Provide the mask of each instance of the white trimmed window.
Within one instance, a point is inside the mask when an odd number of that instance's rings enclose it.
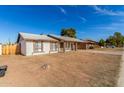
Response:
[[[57,51],[58,49],[58,43],[50,43],[50,51]]]
[[[71,47],[71,43],[70,42],[66,42],[66,49],[70,49]]]
[[[42,52],[43,50],[43,42],[35,42],[34,45],[34,52]]]

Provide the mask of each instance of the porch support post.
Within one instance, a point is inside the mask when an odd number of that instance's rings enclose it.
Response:
[[[66,42],[63,42],[63,52],[65,52],[65,46]]]
[[[75,51],[77,51],[77,42],[75,42]]]
[[[60,42],[56,43],[58,44],[58,52],[60,52]]]

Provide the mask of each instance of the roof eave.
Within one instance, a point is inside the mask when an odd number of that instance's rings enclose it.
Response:
[[[35,41],[48,42],[59,42],[56,40],[44,40],[36,39],[38,40],[32,39],[28,39],[26,38],[23,40],[28,41]]]

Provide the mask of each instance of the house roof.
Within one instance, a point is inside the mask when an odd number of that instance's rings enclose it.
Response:
[[[43,34],[43,35],[38,35],[38,34],[23,33],[23,32],[21,32],[19,33],[19,36],[21,36],[24,40],[59,41],[48,36]],[[20,40],[18,39],[17,42]],[[18,37],[19,38],[19,37]]]
[[[94,44],[98,42],[91,40],[90,40],[83,40],[83,44],[84,43]]]
[[[65,41],[78,42],[82,42],[82,41],[78,39],[65,36],[61,36],[50,34],[48,36],[52,37],[59,40]]]

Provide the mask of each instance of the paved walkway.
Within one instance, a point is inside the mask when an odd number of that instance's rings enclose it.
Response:
[[[120,72],[119,77],[118,83],[118,87],[124,87],[124,52],[123,50],[122,60]]]

